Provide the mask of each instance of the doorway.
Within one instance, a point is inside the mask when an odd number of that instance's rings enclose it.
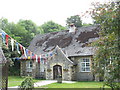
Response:
[[[57,79],[57,76],[60,75],[62,76],[62,66],[58,65],[54,65],[56,66],[53,66],[53,79]]]

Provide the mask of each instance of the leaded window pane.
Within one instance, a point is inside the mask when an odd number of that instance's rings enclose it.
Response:
[[[89,58],[83,58],[81,61],[81,71],[86,72],[86,71],[90,71],[90,62]]]

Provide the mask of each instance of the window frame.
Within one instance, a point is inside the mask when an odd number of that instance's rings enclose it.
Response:
[[[80,61],[80,70],[81,72],[91,72],[91,61],[90,57],[83,57],[85,58],[81,58]],[[89,68],[89,71],[86,69]],[[85,70],[85,71],[82,69],[84,68]],[[84,65],[84,66],[83,68],[83,63]],[[86,65],[89,64],[89,66]],[[88,60],[90,61],[87,61]]]
[[[32,68],[33,66],[33,62],[31,61],[29,61],[27,62],[28,66],[27,68]]]

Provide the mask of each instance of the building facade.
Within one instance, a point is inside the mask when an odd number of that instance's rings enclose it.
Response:
[[[90,26],[88,27],[84,27],[78,28],[78,30],[74,33],[70,33],[69,30],[65,30],[63,31],[50,33],[42,35],[37,35],[32,41],[29,47],[27,48],[36,54],[38,55],[42,53],[43,54],[45,54],[51,52],[51,51],[55,53],[52,57],[47,59],[46,63],[41,63],[43,62],[38,63],[34,60],[21,60],[21,76],[25,76],[29,75],[35,78],[42,78],[52,80],[57,79],[58,76],[61,76],[63,80],[67,80],[84,81],[92,81],[96,79],[92,72],[91,65],[92,67],[92,56],[93,56],[95,52],[95,48],[88,45],[99,38],[98,33],[100,29],[99,26]]]

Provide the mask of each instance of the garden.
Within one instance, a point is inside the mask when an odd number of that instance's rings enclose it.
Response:
[[[103,82],[88,81],[84,81],[72,83],[63,83],[65,82],[61,83],[57,83],[57,81],[54,83],[53,83],[45,85],[38,87],[34,87],[37,88],[103,88]],[[19,86],[20,86],[23,81],[24,81],[26,77],[14,76],[9,76],[8,79],[8,87]],[[37,79],[33,79],[33,83],[44,81],[44,80]],[[111,88],[106,86],[105,86],[104,88]]]

